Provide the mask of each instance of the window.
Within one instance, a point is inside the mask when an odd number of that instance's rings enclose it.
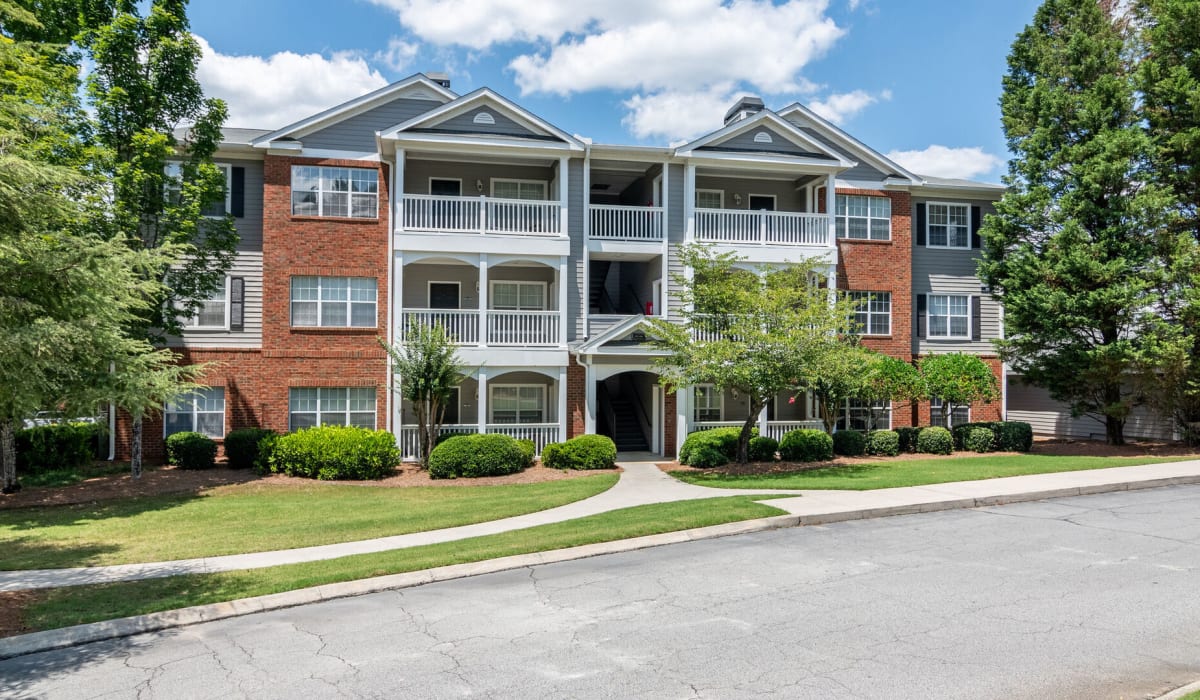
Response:
[[[694,392],[694,413],[696,422],[714,422],[721,421],[723,411],[722,403],[723,397],[722,392],[712,385],[696,385]]]
[[[942,426],[946,425],[945,420],[945,405],[942,399],[938,397],[933,397],[930,402],[931,408],[931,420],[934,425]],[[970,422],[970,409],[969,405],[954,406],[951,418],[950,427],[954,427],[960,425]]]
[[[443,178],[429,178],[429,185],[430,195],[441,196],[461,196],[462,184],[461,179]]]
[[[941,337],[946,338],[969,338],[970,321],[969,312],[969,297],[965,295],[928,295],[928,319],[927,336],[931,338]]]
[[[775,195],[762,195],[750,194],[748,197],[748,209],[751,211],[775,211],[776,207],[776,199]]]
[[[890,317],[891,311],[890,292],[850,292],[849,297],[856,304],[857,308],[855,319],[864,335],[890,335]]]
[[[838,238],[869,240],[891,240],[891,202],[889,198],[857,195],[837,195],[835,218]]]
[[[223,330],[228,328],[228,322],[229,278],[226,276],[220,289],[211,297],[201,302],[194,315],[190,318],[185,320],[184,327],[188,329],[211,330]]]
[[[376,424],[376,393],[374,388],[322,388],[291,388],[289,392],[289,430],[294,431],[304,428],[324,425],[355,426],[374,429]]]
[[[546,284],[541,282],[508,282],[496,281],[491,283],[491,293],[490,308],[498,310],[546,310]]]
[[[491,182],[492,188],[492,194],[493,198],[506,199],[546,200],[547,183],[543,181],[504,179],[493,178]]]
[[[174,400],[167,405],[164,417],[164,437],[181,432],[198,432],[213,438],[224,438],[224,427],[225,395],[223,386],[195,391],[187,396]]]
[[[545,385],[493,385],[490,389],[491,398],[490,402],[491,422],[495,424],[535,424],[544,422],[545,406]]]
[[[376,280],[372,278],[330,277],[293,277],[291,281],[291,325],[314,327],[376,327]]]
[[[848,399],[838,418],[837,429],[842,430],[858,430],[863,431],[891,429],[891,403],[886,401],[878,401],[870,402],[857,399]]]
[[[338,217],[343,218],[376,218],[378,214],[378,171],[374,169],[308,166],[292,166],[292,214],[298,216]]]
[[[967,248],[971,248],[970,225],[970,214],[968,205],[962,204],[939,204],[929,203],[927,207],[928,222],[927,227],[927,247]]]
[[[232,183],[231,182],[232,170],[230,165],[225,163],[215,163],[214,165],[223,173],[225,183],[223,200],[217,200],[201,208],[201,214],[206,217],[215,218],[222,218],[229,214],[231,210]],[[169,202],[178,203],[182,197],[182,163],[175,161],[168,161],[165,166],[166,174],[169,179],[166,186]]]
[[[719,209],[723,208],[723,190],[696,189],[696,202],[695,206],[698,208]]]

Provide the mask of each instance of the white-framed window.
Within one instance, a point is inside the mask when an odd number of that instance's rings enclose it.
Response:
[[[199,389],[186,396],[181,397],[167,404],[164,414],[164,437],[181,432],[197,432],[213,438],[223,438],[225,431],[225,391],[222,386],[205,389]]]
[[[542,282],[490,281],[490,308],[497,310],[546,310],[547,284]]]
[[[837,430],[856,430],[863,431],[891,429],[892,413],[891,401],[865,401],[857,399],[848,399],[839,415],[837,423]]]
[[[934,338],[970,338],[970,297],[966,295],[954,295],[932,294],[927,296],[927,337]]]
[[[489,387],[490,399],[489,404],[490,422],[494,424],[537,424],[545,422],[546,408],[546,386],[533,384],[535,385],[493,385]]]
[[[702,384],[694,387],[694,421],[699,422],[716,422],[723,420],[723,392],[712,385]]]
[[[351,218],[378,218],[379,187],[377,169],[321,166],[294,165],[291,172],[292,214],[296,216]]]
[[[195,313],[184,321],[184,328],[191,330],[227,330],[229,326],[229,278],[225,277],[222,286],[209,298],[201,302]]]
[[[289,388],[289,430],[294,431],[304,428],[325,425],[354,426],[374,429],[376,424],[376,389],[369,387],[313,387],[313,388]]]
[[[970,223],[970,208],[968,204],[927,203],[927,247],[938,247],[967,249],[971,248]]]
[[[933,397],[930,402],[931,410],[931,420],[934,426],[945,426],[945,405],[943,401],[940,397]],[[951,428],[970,422],[970,405],[956,405],[953,409],[950,425]]]
[[[864,335],[891,335],[891,297],[890,292],[871,292],[855,291],[849,293],[849,297],[856,305],[855,319]]]
[[[301,327],[361,327],[368,328],[377,326],[376,304],[377,281],[373,278],[297,276],[291,278],[291,325]]]
[[[224,190],[224,200],[215,201],[201,208],[201,215],[210,218],[223,218],[231,212],[232,180],[232,166],[226,163],[213,163],[223,173],[225,185]],[[169,200],[176,203],[181,199],[182,191],[182,163],[178,161],[168,161],[165,165],[165,171],[168,179],[166,186]]]
[[[723,201],[724,191],[719,189],[697,189],[695,193],[695,208],[720,209],[724,208]]]
[[[547,181],[500,178],[491,178],[492,197],[499,199],[512,199],[535,200],[543,201],[547,199]]]
[[[866,240],[891,240],[891,199],[886,197],[858,195],[836,195],[836,209],[835,218],[838,238]]]

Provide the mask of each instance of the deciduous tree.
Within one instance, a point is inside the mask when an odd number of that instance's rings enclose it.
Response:
[[[394,346],[379,340],[391,358],[392,371],[398,382],[400,397],[409,401],[417,418],[419,451],[422,466],[428,469],[429,457],[438,440],[446,408],[453,396],[454,390],[461,384],[465,367],[458,357],[456,346],[446,334],[442,325],[427,326],[414,324],[406,331],[403,342]]]

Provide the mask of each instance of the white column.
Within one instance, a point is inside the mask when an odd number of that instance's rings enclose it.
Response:
[[[567,394],[567,367],[564,366],[559,368],[558,377],[558,394],[559,434],[558,441],[565,441],[567,438],[567,423],[568,419],[567,406],[568,399]]]
[[[836,265],[830,265],[827,269],[827,285],[829,301],[831,305],[836,303],[837,277],[837,266]]]
[[[481,366],[478,371],[477,377],[478,397],[476,402],[477,408],[477,421],[479,434],[486,433],[486,429],[488,413],[488,404],[487,369]]]
[[[768,410],[765,405],[760,411],[758,423],[759,431],[760,436],[768,436]]]
[[[568,223],[569,201],[569,158],[560,156],[558,169],[560,213],[560,233],[565,236],[569,234]]]
[[[585,402],[586,406],[585,421],[585,432],[589,434],[594,434],[596,430],[597,400],[595,387],[596,383],[595,372],[594,368],[589,364],[585,367]]]
[[[676,392],[676,447],[676,456],[682,447],[683,443],[686,438],[690,427],[691,409],[691,401],[692,389],[681,389]]]
[[[488,325],[487,313],[489,302],[488,269],[488,254],[481,252],[479,263],[479,288],[477,296],[479,309],[479,330],[478,345],[487,345],[488,341],[487,335]]]
[[[658,312],[664,319],[668,318],[669,302],[669,291],[671,282],[669,278],[669,242],[670,220],[669,193],[669,163],[664,162],[662,169],[661,197],[660,204],[663,209],[663,236],[661,270],[660,299],[656,300],[660,307]]]
[[[561,256],[557,273],[559,314],[560,320],[559,345],[567,346],[568,333],[567,324],[570,317],[568,313],[568,300],[569,256]]]
[[[693,163],[688,163],[685,167],[684,200],[684,213],[686,225],[685,234],[685,240],[690,243],[696,239],[695,210],[696,167]]]
[[[391,196],[393,219],[392,231],[402,230],[404,225],[404,208],[403,204],[404,182],[404,177],[406,154],[403,149],[397,149]]]
[[[834,216],[836,201],[836,179],[834,174],[829,174],[826,178],[826,214],[828,222],[828,246],[836,246],[836,228]]]

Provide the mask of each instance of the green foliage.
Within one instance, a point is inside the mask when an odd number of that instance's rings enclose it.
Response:
[[[438,441],[446,407],[463,379],[464,366],[458,356],[457,346],[440,324],[430,327],[415,323],[406,330],[403,342],[392,347],[381,339],[380,343],[391,357],[393,373],[399,383],[401,397],[409,402],[417,418],[419,454],[422,465],[428,467],[431,453]]]
[[[860,456],[866,452],[866,436],[862,432],[855,430],[842,430],[832,434],[833,447],[835,454],[846,456]]]
[[[773,438],[766,436],[757,436],[751,438],[749,444],[749,460],[756,462],[771,462],[775,461],[779,446],[779,442]]]
[[[680,464],[703,468],[721,466],[736,459],[739,439],[743,430],[735,427],[723,427],[693,432],[686,437],[678,455]],[[751,428],[751,440],[759,434],[757,428]]]
[[[901,452],[912,453],[917,451],[917,440],[921,429],[917,427],[900,427],[893,429],[897,434],[899,443],[898,447]]]
[[[951,432],[944,427],[934,426],[922,428],[918,435],[917,442],[917,451],[922,453],[948,455],[952,453],[954,446],[954,442]]]
[[[507,435],[495,434],[469,434],[453,436],[442,441],[434,448],[430,458],[429,475],[434,479],[470,477],[497,476],[519,472],[527,467],[527,459],[517,441]]]
[[[323,480],[376,480],[392,475],[400,460],[400,454],[393,435],[387,431],[343,426],[323,426],[305,429],[279,437],[275,442],[269,458],[271,471],[288,475]]]
[[[181,469],[193,470],[208,469],[214,468],[217,451],[217,443],[207,436],[194,432],[180,432],[168,436],[165,441],[166,453],[168,462]]]
[[[247,469],[259,466],[261,450],[260,445],[264,439],[274,437],[278,435],[274,430],[260,428],[243,428],[228,432],[224,439],[224,451],[229,467],[233,469]]]
[[[866,454],[881,456],[897,456],[901,450],[901,441],[900,434],[894,430],[871,431],[867,436],[866,443]]]
[[[527,439],[517,439],[516,443],[524,458],[524,464],[523,469],[533,467],[536,454],[536,445],[533,440]]]
[[[97,423],[72,422],[40,426],[19,430],[15,432],[16,465],[19,472],[31,474],[47,471],[76,469],[90,464],[95,460],[98,450],[103,446],[107,431],[104,425]]]
[[[954,448],[957,450],[967,450],[967,440],[969,435],[973,430],[980,429],[985,429],[993,433],[993,447],[998,449],[996,436],[996,432],[1001,423],[999,422],[974,422],[957,425],[953,427],[951,431],[954,442]]]
[[[842,346],[836,343],[827,345],[827,350],[816,355],[811,367],[811,372],[806,378],[827,433],[832,433],[847,400],[862,397],[865,390],[865,379],[877,353],[860,346]]]
[[[558,445],[548,458],[543,451],[543,462],[549,467],[559,469],[591,470],[598,469],[610,469],[614,467],[617,451],[614,443],[610,438],[600,435],[580,435]]]
[[[975,427],[968,432],[964,441],[964,445],[965,449],[978,453],[985,453],[993,451],[996,438],[995,432],[991,429],[984,427]]]
[[[943,402],[943,416],[947,428],[955,407],[966,406],[978,401],[990,402],[1000,397],[996,378],[989,365],[977,356],[963,353],[947,353],[927,356],[921,359],[919,369],[928,398],[940,397]]]
[[[564,443],[549,443],[543,447],[540,456],[540,461],[543,466],[550,467],[551,463],[556,462],[558,458],[558,453]]]
[[[784,461],[799,462],[819,462],[832,460],[834,455],[833,438],[827,433],[821,430],[803,429],[797,429],[784,434],[779,447],[780,456]]]
[[[1032,449],[1033,441],[1033,429],[1029,423],[1023,422],[1008,421],[996,424],[995,430],[996,434],[996,445],[998,450],[1013,452],[1028,452]]]

